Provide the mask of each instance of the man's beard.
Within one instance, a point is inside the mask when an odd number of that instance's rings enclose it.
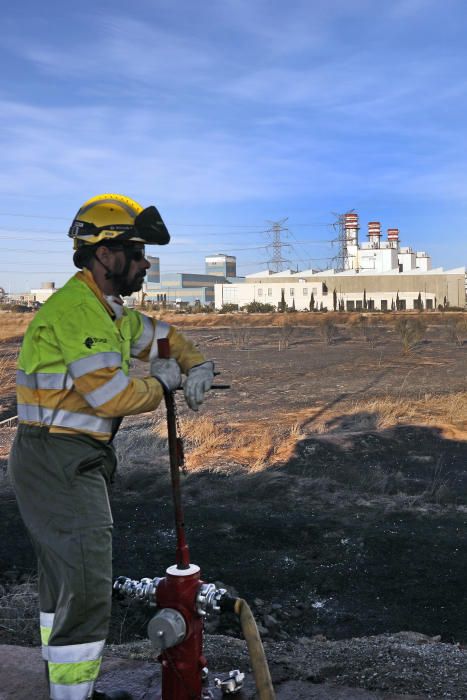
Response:
[[[140,291],[142,288],[145,274],[140,273],[136,273],[131,279],[126,278],[118,280],[118,293],[122,296],[130,296],[132,293]]]

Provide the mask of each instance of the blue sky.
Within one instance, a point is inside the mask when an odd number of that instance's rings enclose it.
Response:
[[[2,10],[0,105],[0,285],[17,292],[52,279],[60,286],[74,271],[67,229],[77,209],[89,197],[106,191],[127,194],[145,206],[155,203],[173,235],[169,247],[153,250],[160,255],[162,271],[204,271],[204,255],[221,252],[237,255],[239,275],[265,268],[268,222],[287,217],[289,250],[284,251],[295,267],[323,267],[336,251],[332,246],[334,213],[357,209],[364,241],[367,221],[380,220],[383,228],[400,227],[401,243],[431,253],[434,266],[455,267],[467,263],[467,50],[466,46],[467,6],[462,0],[291,0],[287,3],[276,0],[159,0],[58,2],[23,0]]]

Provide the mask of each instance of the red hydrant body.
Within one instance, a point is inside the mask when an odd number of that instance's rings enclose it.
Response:
[[[202,652],[203,642],[203,619],[197,612],[196,600],[200,584],[200,568],[196,565],[190,564],[188,569],[181,569],[175,565],[168,568],[165,577],[157,585],[156,600],[159,608],[170,608],[177,611],[183,616],[186,626],[186,633],[182,642],[162,652],[159,658],[162,665],[162,700],[202,700],[202,670],[207,664]]]

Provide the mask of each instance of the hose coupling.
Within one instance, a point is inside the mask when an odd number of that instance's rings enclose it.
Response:
[[[224,679],[216,678],[214,680],[214,686],[222,691],[222,693],[226,695],[230,694],[234,694],[238,692],[242,689],[245,676],[245,674],[241,672],[239,669],[230,671],[228,677]]]
[[[138,600],[142,602],[147,602],[151,604],[155,604],[156,589],[162,578],[156,577],[152,579],[145,577],[138,581],[124,576],[118,576],[113,585],[113,589],[119,596]]]
[[[196,600],[196,609],[199,616],[203,617],[212,612],[218,613],[221,611],[220,602],[223,596],[227,593],[226,589],[218,588],[213,583],[202,583],[199,588]]]

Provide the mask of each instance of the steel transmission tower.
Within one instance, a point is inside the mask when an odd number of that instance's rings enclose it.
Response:
[[[268,251],[272,252],[272,257],[267,261],[268,269],[272,272],[279,272],[283,270],[285,266],[290,265],[290,260],[283,257],[282,248],[291,247],[289,243],[284,243],[281,238],[281,234],[289,231],[284,225],[288,218],[288,216],[278,221],[267,221],[272,226],[265,232],[271,238],[271,242],[267,247]]]
[[[355,213],[355,209],[352,209],[342,214],[333,212],[333,215],[337,218],[333,225],[334,230],[337,231],[337,237],[331,241],[331,245],[337,245],[338,249],[336,255],[332,257],[333,268],[337,271],[343,271],[345,268],[345,262],[347,258],[347,241],[345,223],[346,215]]]

